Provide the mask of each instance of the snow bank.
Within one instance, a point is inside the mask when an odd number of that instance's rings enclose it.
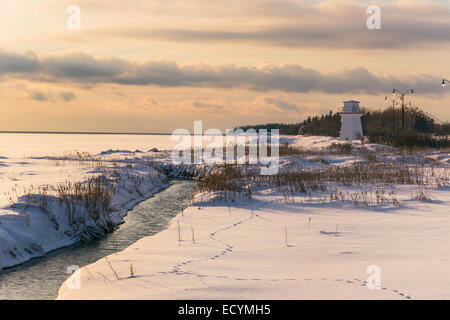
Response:
[[[101,237],[118,227],[127,211],[137,203],[170,184],[166,178],[200,178],[212,170],[212,166],[198,165],[171,165],[170,152],[156,152],[154,147],[147,153],[138,150],[134,151],[123,149],[109,149],[94,156],[88,153],[75,151],[61,156],[36,155],[29,158],[4,158],[0,163],[0,269],[17,265],[36,257],[40,257],[53,250],[73,244],[81,240],[88,241],[93,238]],[[85,182],[92,178],[105,176],[113,192],[110,202],[111,210],[106,210],[100,204],[95,202],[87,204],[85,200],[78,200],[73,204],[73,199],[62,201],[56,189],[42,197],[44,185],[47,190],[61,186],[67,187],[78,182]],[[130,154],[136,155],[130,158]]]
[[[110,150],[100,152],[99,155],[104,155],[121,154],[128,154],[143,153],[143,151],[139,150],[138,149],[134,151],[126,150],[121,150],[115,149],[117,150],[108,149]]]
[[[295,147],[299,147],[308,150],[324,150],[331,147],[334,144],[351,144],[353,148],[364,148],[370,151],[381,151],[379,150],[390,151],[394,149],[394,148],[390,146],[378,144],[369,143],[362,144],[360,140],[345,141],[338,138],[333,137],[317,136],[304,136],[301,135],[297,136],[284,136],[280,137],[280,143],[286,142]]]
[[[136,166],[132,167],[122,167],[113,171],[106,169],[98,169],[91,172],[97,176],[101,175],[110,181],[113,190],[108,209],[82,200],[73,202],[69,201],[64,201],[56,196],[48,195],[44,196],[31,194],[27,196],[20,196],[13,206],[7,206],[0,212],[0,269],[17,265],[35,257],[39,257],[51,251],[80,241],[103,236],[108,232],[112,231],[120,224],[127,211],[133,207],[136,203],[150,196],[161,189],[169,185],[166,177],[153,168],[146,166]]]

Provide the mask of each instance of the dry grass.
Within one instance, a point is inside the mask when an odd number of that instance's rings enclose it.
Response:
[[[284,238],[285,246],[288,247],[289,247],[288,240],[288,234],[287,227],[284,227],[283,234],[284,232]]]
[[[130,274],[130,278],[134,278],[135,276],[136,270],[133,264],[130,264],[129,269]]]
[[[397,206],[401,205],[396,192],[391,186],[396,185],[415,185],[420,186],[425,190],[426,186],[438,187],[448,185],[448,171],[427,165],[370,161],[362,161],[349,166],[330,166],[309,170],[301,169],[285,171],[274,175],[265,176],[257,174],[257,171],[248,170],[244,167],[226,165],[218,168],[200,181],[199,190],[203,192],[210,192],[216,194],[215,200],[233,201],[239,198],[251,198],[252,194],[257,194],[265,190],[274,194],[279,194],[287,202],[298,202],[298,195],[304,194],[302,201],[307,202],[319,201],[323,203],[342,202],[350,202],[356,205],[368,206],[373,205],[382,205],[391,203]],[[423,199],[428,198],[422,191],[417,197]],[[358,190],[353,190],[356,186]]]
[[[178,242],[181,242],[182,240],[181,236],[181,232],[180,223],[178,219],[177,222],[177,238]]]
[[[117,273],[110,262],[108,258],[109,257],[105,257],[105,259],[108,264],[110,268],[114,274],[117,280],[119,280],[118,274]]]
[[[196,243],[195,238],[194,229],[195,228],[191,227],[192,241],[194,245]]]
[[[121,190],[144,197],[149,190],[142,184],[154,181],[154,185],[168,182],[166,177],[160,172],[148,174],[134,173],[134,169],[128,169],[127,165],[133,166],[125,160],[112,159],[113,163],[119,163],[121,168],[104,166],[106,164],[87,153],[75,151],[71,153],[66,153],[63,158],[48,158],[52,161],[78,161],[88,166],[95,166],[96,175],[87,177],[85,181],[79,182],[74,182],[67,180],[63,183],[24,187],[19,198],[17,187],[13,187],[11,191],[3,194],[11,206],[30,226],[29,210],[38,209],[47,215],[54,224],[56,230],[59,230],[61,222],[66,230],[68,224],[67,236],[79,237],[83,242],[98,238],[102,238],[108,233],[116,229],[118,224],[113,214],[117,209],[112,203],[112,198],[114,194]],[[146,159],[141,161],[132,160],[141,166],[151,165]],[[65,217],[61,213],[65,213]]]
[[[283,143],[279,145],[279,156],[308,156],[339,155],[345,155],[356,154],[360,152],[363,148],[358,149],[353,147],[351,143],[332,143],[329,148],[319,150],[315,149],[309,149],[296,146],[289,145],[288,143]]]
[[[67,181],[64,183],[56,185],[31,186],[24,190],[24,196],[14,198],[10,195],[11,208],[18,209],[19,214],[28,220],[28,211],[32,208],[37,208],[47,215],[54,224],[57,231],[59,228],[59,221],[55,212],[62,210],[66,215],[68,223],[75,235],[79,236],[81,240],[87,241],[97,238],[101,238],[116,228],[115,224],[111,222],[110,215],[115,209],[110,202],[115,190],[113,183],[104,175],[94,177],[90,177],[84,182],[73,182]],[[13,191],[14,195],[18,192]]]

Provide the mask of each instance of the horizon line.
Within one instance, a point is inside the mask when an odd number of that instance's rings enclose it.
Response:
[[[0,130],[1,134],[5,133],[10,134],[8,133],[15,134],[13,133],[28,134],[95,134],[116,135],[170,135],[173,133],[165,133],[143,132],[101,132],[79,131],[39,131],[17,130]]]

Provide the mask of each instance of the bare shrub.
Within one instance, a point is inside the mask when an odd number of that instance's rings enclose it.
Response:
[[[426,202],[430,202],[431,201],[431,197],[427,189],[422,186],[419,186],[412,195],[412,199]]]

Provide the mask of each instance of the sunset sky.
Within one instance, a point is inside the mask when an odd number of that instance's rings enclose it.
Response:
[[[232,128],[239,125],[272,122],[298,122],[308,116],[337,110],[343,100],[356,99],[365,107],[377,109],[388,106],[383,97],[391,94],[394,87],[403,90],[414,88],[416,94],[406,99],[443,120],[450,121],[450,87],[440,88],[441,78],[450,78],[450,1],[429,0],[425,1],[402,0],[386,1],[325,0],[7,0],[1,0],[0,6],[0,130],[63,131],[169,132],[177,128],[192,128],[194,120],[204,120],[204,128]],[[369,30],[366,25],[368,5],[378,5],[381,10],[381,30]],[[78,5],[81,10],[81,28],[73,31],[67,27],[68,5]]]

